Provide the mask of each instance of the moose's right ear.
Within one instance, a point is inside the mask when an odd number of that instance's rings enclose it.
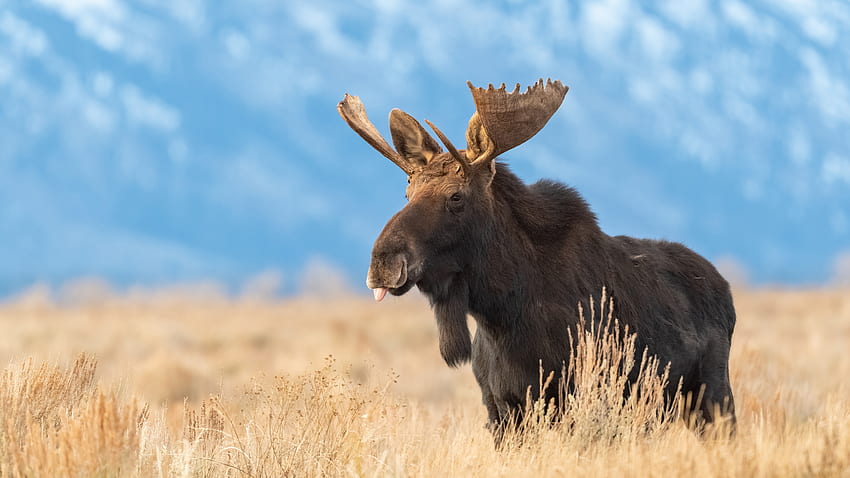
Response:
[[[441,147],[413,117],[398,109],[393,109],[389,116],[389,123],[394,145],[397,152],[411,163],[420,166],[425,166],[432,157],[442,151]]]

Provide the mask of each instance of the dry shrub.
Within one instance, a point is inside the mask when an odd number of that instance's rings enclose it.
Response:
[[[98,390],[92,398],[70,413],[64,411],[60,413],[62,423],[61,427],[44,429],[30,417],[27,423],[23,443],[10,442],[7,449],[9,461],[4,473],[10,476],[46,476],[79,477],[102,476],[114,477],[121,476],[135,476],[138,447],[138,431],[144,415],[134,403],[122,403],[113,395]]]
[[[56,429],[62,426],[62,419],[93,395],[95,388],[94,378],[96,369],[96,361],[90,356],[83,354],[76,359],[70,369],[49,365],[45,363],[35,366],[32,359],[26,360],[17,368],[11,365],[5,369],[0,377],[0,429],[3,433],[0,437],[0,444],[6,445],[5,440],[21,443],[31,425],[46,429]]]
[[[11,366],[4,370],[0,385],[0,476],[62,477],[117,476],[134,476],[138,449],[138,431],[146,416],[146,410],[139,408],[134,402],[122,403],[113,393],[105,393],[96,387],[94,381],[96,362],[91,356],[83,354],[67,369],[43,364],[36,368],[30,359],[17,368]]]
[[[297,376],[275,376],[270,387],[255,380],[245,392],[244,402],[238,411],[219,397],[210,397],[196,410],[186,407],[183,450],[190,449],[191,460],[188,464],[192,474],[202,476],[229,476],[235,473],[247,476],[336,476],[352,473],[358,476],[365,464],[387,445],[390,433],[385,427],[399,421],[403,407],[387,397],[387,387],[369,388],[355,383],[348,374],[342,374],[334,369],[333,359],[328,358],[326,366],[316,371]],[[370,462],[366,468],[374,470],[376,465]]]
[[[198,401],[207,395],[206,391],[216,389],[216,383],[213,372],[205,369],[203,360],[198,359],[194,354],[186,353],[179,353],[169,350],[161,350],[140,361],[136,369],[135,389],[144,391],[145,398],[155,404],[164,403],[181,403],[186,399]]]
[[[553,398],[548,404],[545,398],[532,399],[531,389],[528,390],[523,422],[515,433],[506,437],[509,445],[513,442],[538,446],[545,435],[556,434],[559,440],[573,442],[582,446],[600,446],[629,442],[662,434],[681,417],[682,400],[678,393],[669,401],[665,401],[665,392],[669,379],[669,364],[661,365],[657,357],[649,355],[645,349],[636,361],[636,335],[614,318],[614,303],[603,288],[598,307],[593,297],[589,297],[590,319],[585,318],[583,307],[579,303],[579,319],[575,329],[570,330],[570,354],[557,383],[553,383],[554,371],[545,375],[541,365],[538,397],[546,397],[543,392],[554,386],[558,387],[558,405]]]

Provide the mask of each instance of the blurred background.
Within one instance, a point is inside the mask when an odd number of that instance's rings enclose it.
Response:
[[[678,240],[717,263],[734,283],[802,285],[850,282],[850,13],[846,2],[824,0],[627,2],[441,0],[415,5],[394,0],[313,2],[161,0],[5,0],[0,7],[0,298],[40,284],[51,289],[82,277],[97,278],[118,289],[213,281],[229,292],[246,288],[263,294],[286,295],[319,289],[362,290],[372,242],[388,218],[404,204],[405,174],[366,144],[340,119],[334,107],[346,92],[360,96],[379,130],[389,139],[386,116],[394,106],[435,123],[460,146],[473,105],[465,81],[531,85],[538,77],[560,79],[571,88],[561,109],[536,138],[502,157],[524,181],[550,177],[576,187],[593,206],[606,233]]]

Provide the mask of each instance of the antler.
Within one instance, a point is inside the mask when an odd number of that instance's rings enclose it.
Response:
[[[382,154],[393,162],[409,175],[413,174],[415,170],[413,166],[403,157],[399,154],[388,144],[368,118],[364,106],[358,96],[353,96],[346,93],[342,101],[338,104],[337,108],[340,114],[350,127],[372,146]]]
[[[470,121],[467,137],[469,145],[467,152],[470,162],[491,159],[525,142],[541,130],[560,106],[569,88],[558,81],[547,80],[545,85],[542,78],[522,94],[518,82],[513,92],[506,91],[504,83],[496,90],[491,83],[487,89],[475,87],[468,82],[476,107],[476,112]]]
[[[466,157],[457,150],[452,143],[434,124],[427,120],[424,121],[429,125],[446,147],[453,158],[458,162],[466,177],[469,177],[470,173],[470,165]]]

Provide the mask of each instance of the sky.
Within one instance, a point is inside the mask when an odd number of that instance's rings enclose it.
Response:
[[[559,79],[571,87],[561,108],[539,135],[501,157],[524,181],[554,178],[577,188],[590,203],[606,233],[679,241],[755,284],[821,285],[848,273],[850,241],[850,3],[829,0],[719,1],[532,1],[444,0],[416,3],[393,0],[203,2],[199,0],[1,0],[0,17],[0,295],[9,295],[38,283],[57,286],[80,277],[100,277],[117,287],[165,285],[212,279],[234,289],[256,277],[277,277],[280,294],[315,286],[317,274],[336,274],[336,280],[363,291],[371,246],[387,219],[404,205],[405,174],[360,139],[340,118],[335,107],[345,92],[360,96],[377,128],[389,139],[386,116],[395,107],[433,122],[460,146],[473,105],[465,82],[529,85],[539,78]]]

